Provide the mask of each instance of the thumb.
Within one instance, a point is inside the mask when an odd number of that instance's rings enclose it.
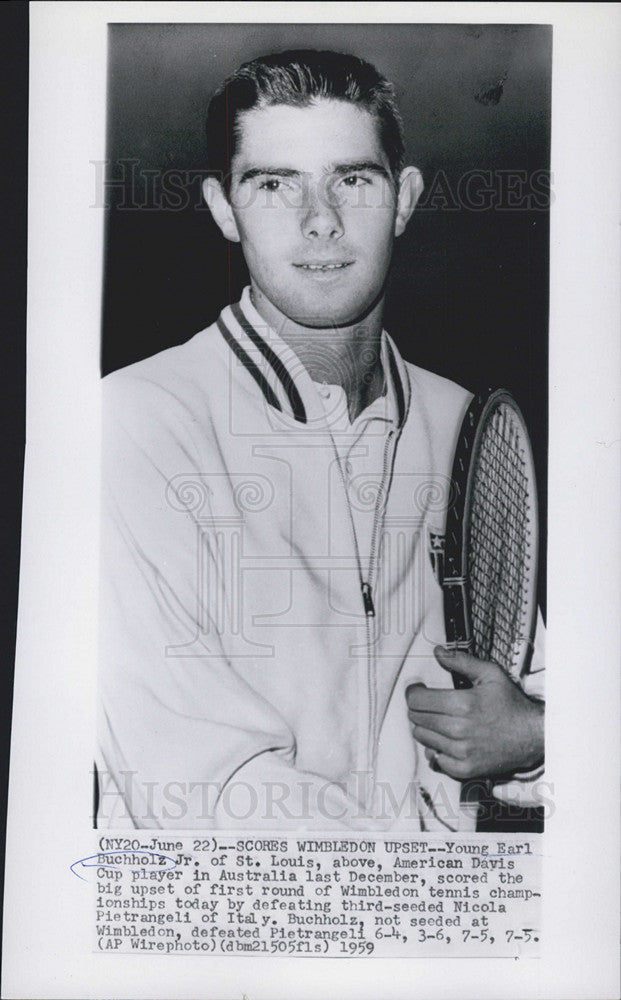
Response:
[[[497,671],[501,669],[491,662],[482,660],[466,652],[440,646],[436,646],[433,651],[438,662],[445,670],[462,675],[467,678],[474,684],[488,681],[493,679]]]

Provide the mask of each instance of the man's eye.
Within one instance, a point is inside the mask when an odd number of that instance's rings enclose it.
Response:
[[[352,174],[344,177],[342,183],[347,187],[358,187],[369,183],[369,179],[366,177],[359,174]]]
[[[259,182],[258,186],[260,190],[265,190],[271,192],[275,192],[279,190],[284,186],[282,180],[277,178],[268,178]]]

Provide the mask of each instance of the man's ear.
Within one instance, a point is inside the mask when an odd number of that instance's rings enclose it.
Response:
[[[397,203],[397,212],[395,222],[395,236],[400,236],[405,229],[424,187],[422,176],[419,170],[412,166],[408,166],[400,173]]]
[[[226,238],[233,242],[240,242],[240,236],[230,202],[227,198],[220,182],[215,177],[208,177],[203,182],[202,189],[205,200],[215,221]]]

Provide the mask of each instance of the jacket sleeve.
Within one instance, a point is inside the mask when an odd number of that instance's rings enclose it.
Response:
[[[98,827],[177,828],[292,828],[352,829],[369,824],[341,786],[295,768],[295,738],[282,715],[240,674],[224,654],[214,619],[213,595],[204,593],[199,547],[202,543],[195,516],[171,507],[168,485],[180,472],[199,477],[205,460],[191,436],[192,422],[181,399],[143,379],[113,378],[106,388],[103,410],[103,478],[100,594],[99,743],[97,760],[100,785]],[[218,563],[218,552],[206,552],[211,568]]]

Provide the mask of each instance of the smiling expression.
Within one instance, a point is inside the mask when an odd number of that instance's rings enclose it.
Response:
[[[218,220],[228,238],[240,240],[250,274],[255,300],[271,313],[266,319],[292,320],[298,325],[320,328],[351,325],[367,314],[382,297],[394,239],[405,227],[398,190],[379,138],[377,123],[368,111],[345,101],[319,99],[307,107],[273,105],[240,113],[241,136],[233,161],[227,227]]]

